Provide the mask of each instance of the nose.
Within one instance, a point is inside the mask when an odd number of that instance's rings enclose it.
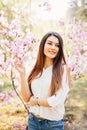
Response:
[[[51,48],[54,49],[55,49],[55,45],[52,45]]]

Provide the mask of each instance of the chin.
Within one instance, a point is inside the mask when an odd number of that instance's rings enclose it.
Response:
[[[56,56],[54,54],[53,56],[49,56],[49,58],[55,58]]]
[[[49,56],[51,57],[47,56],[51,59],[53,59],[57,56]]]

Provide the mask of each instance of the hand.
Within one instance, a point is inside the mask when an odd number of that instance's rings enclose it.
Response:
[[[16,69],[17,69],[19,73],[24,73],[24,68],[22,63],[20,59],[18,58],[16,58],[14,62],[14,65]]]
[[[30,99],[29,105],[32,106],[34,106],[36,102],[36,99],[35,101],[34,97],[33,95]]]
[[[34,106],[35,105],[34,100],[34,96],[31,96],[29,104],[30,106]]]

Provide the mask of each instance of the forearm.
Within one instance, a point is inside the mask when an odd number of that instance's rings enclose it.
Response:
[[[30,106],[38,105],[39,106],[50,107],[50,106],[47,101],[47,99],[42,99],[32,96],[30,99]]]
[[[38,99],[38,104],[41,106],[48,107],[52,107],[48,104],[47,99]]]
[[[20,73],[20,78],[21,90],[21,94],[25,102],[28,102],[31,96],[31,92],[30,91],[25,77],[23,73]]]
[[[54,107],[59,106],[63,104],[64,104],[65,101],[67,97],[68,91],[69,93],[69,88],[65,88],[67,89],[62,90],[64,89],[59,90],[57,94],[56,92],[56,95],[51,96],[47,98],[41,99],[42,98],[31,97],[30,100],[30,106],[39,105],[39,106],[50,107]]]

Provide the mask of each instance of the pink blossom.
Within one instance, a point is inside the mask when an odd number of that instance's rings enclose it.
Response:
[[[50,11],[52,7],[51,8],[51,4],[47,2],[46,2],[43,4],[44,10],[49,11]]]
[[[64,21],[63,20],[59,20],[59,22],[60,26],[64,26]]]
[[[75,55],[80,56],[80,51],[78,49],[74,49],[76,50],[73,50]]]
[[[74,2],[75,1],[69,1],[71,2],[67,2],[69,7],[72,8],[74,8],[76,6]]]
[[[8,32],[7,31],[6,29],[2,29],[1,31],[0,29],[0,34],[4,35]]]
[[[2,27],[7,28],[8,28],[8,23],[6,18],[2,16],[0,18],[0,23]]]
[[[0,117],[1,116],[4,114],[0,113]]]
[[[18,35],[17,34],[14,30],[12,30],[8,32],[8,35],[13,38],[14,38]]]
[[[27,39],[23,42],[24,46],[27,46],[31,44],[32,43],[32,39]]]
[[[14,63],[14,60],[13,59],[9,57],[10,58],[8,58],[6,63],[8,64],[6,65],[10,65]]]
[[[22,129],[22,130],[26,130],[26,126],[25,125]]]
[[[3,100],[5,96],[5,94],[4,93],[0,93],[0,100]]]
[[[0,100],[3,101],[8,101],[9,100],[9,96],[8,95],[4,93],[0,93]]]
[[[19,12],[18,8],[12,7],[11,9],[14,14],[19,14]]]
[[[87,53],[85,53],[83,54],[84,58],[87,58]]]
[[[9,96],[13,97],[17,96],[16,95],[15,91],[11,90],[8,92]]]
[[[83,45],[85,46],[82,46],[82,49],[85,51],[87,51],[87,45]]]
[[[14,124],[14,128],[19,128],[21,125],[21,123],[19,122],[15,122]]]
[[[0,45],[7,45],[8,46],[9,45],[9,41],[6,39],[7,40],[2,39],[1,41],[0,39]]]

